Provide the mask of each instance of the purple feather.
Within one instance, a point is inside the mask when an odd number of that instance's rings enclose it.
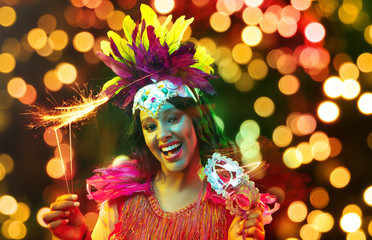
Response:
[[[122,108],[132,104],[134,96],[139,89],[151,83],[151,78],[157,81],[168,80],[177,85],[185,84],[191,87],[198,88],[209,94],[214,94],[215,90],[208,80],[216,78],[216,77],[196,68],[190,66],[196,63],[194,56],[196,51],[194,43],[189,43],[181,45],[178,49],[169,55],[169,47],[167,43],[161,44],[159,39],[156,35],[153,26],[146,26],[146,22],[143,20],[141,26],[142,26],[139,33],[139,25],[136,26],[131,35],[132,43],[127,45],[134,52],[134,62],[125,60],[112,39],[110,39],[110,44],[113,54],[124,60],[120,63],[111,56],[107,56],[101,53],[98,54],[102,61],[109,67],[121,78],[116,84],[108,87],[104,92],[111,98],[115,95],[114,104]],[[148,51],[144,46],[141,40],[137,46],[136,43],[137,37],[141,39],[146,29],[149,42]],[[118,93],[116,92],[124,86],[128,86],[121,89]]]

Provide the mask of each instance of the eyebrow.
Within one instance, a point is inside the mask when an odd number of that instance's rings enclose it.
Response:
[[[154,118],[149,117],[145,117],[147,118],[141,119],[141,125],[145,124],[146,123],[152,119]]]
[[[169,112],[173,112],[171,111],[177,112],[182,111],[176,108],[169,108],[164,110],[163,109],[163,114],[167,114]],[[145,122],[152,120],[150,119],[154,119],[152,117],[148,116],[148,117],[143,118],[145,119],[141,119],[141,123],[147,123]]]

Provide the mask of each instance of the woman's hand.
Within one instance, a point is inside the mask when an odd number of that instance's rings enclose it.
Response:
[[[245,235],[247,240],[264,240],[265,238],[265,232],[263,222],[262,212],[262,208],[260,207],[255,207],[257,208],[250,209],[247,213],[248,217],[246,221],[242,217],[238,216],[235,217],[229,229],[228,238],[230,240],[243,240],[242,233],[243,230],[245,231]],[[244,228],[243,228],[243,224],[244,224]]]
[[[76,201],[79,196],[72,194],[67,194],[58,197],[55,202],[50,205],[50,212],[43,215],[43,220],[47,223],[50,230],[55,236],[64,240],[81,240],[88,230],[84,217],[78,207],[79,207],[80,203]]]

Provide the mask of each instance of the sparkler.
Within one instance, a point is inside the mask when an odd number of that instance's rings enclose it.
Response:
[[[53,130],[57,130],[66,126],[70,124],[83,121],[94,115],[97,108],[107,102],[110,98],[103,96],[99,95],[97,98],[81,96],[81,102],[76,104],[71,104],[70,106],[56,107],[51,110],[39,109],[33,113],[39,121],[35,126],[53,126]]]
[[[73,103],[69,105],[60,107],[56,107],[50,111],[40,107],[36,107],[36,111],[32,112],[32,113],[38,121],[33,127],[44,126],[52,126],[53,130],[54,130],[57,142],[58,150],[60,157],[65,180],[68,194],[73,192],[73,179],[71,176],[71,192],[69,185],[66,174],[66,170],[57,133],[57,130],[64,127],[69,126],[69,147],[70,172],[72,175],[73,169],[72,161],[71,136],[71,124],[83,121],[87,119],[95,114],[97,108],[107,102],[109,99],[108,97],[101,95],[94,97],[91,96],[85,97],[80,93],[81,100]]]

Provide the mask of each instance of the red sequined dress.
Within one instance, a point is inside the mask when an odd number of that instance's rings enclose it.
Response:
[[[100,212],[100,216],[92,235],[92,239],[128,240],[135,239],[147,240],[154,239],[162,240],[175,239],[202,239],[219,240],[228,239],[228,230],[234,217],[230,214],[225,205],[224,200],[215,193],[208,183],[205,193],[198,200],[175,212],[167,212],[162,210],[151,187],[151,180],[147,179],[141,183],[132,180],[140,175],[136,168],[136,162],[133,161],[120,166],[98,170],[99,174],[87,180],[88,185],[98,189],[94,192],[89,191],[89,197],[99,202],[103,202]]]

